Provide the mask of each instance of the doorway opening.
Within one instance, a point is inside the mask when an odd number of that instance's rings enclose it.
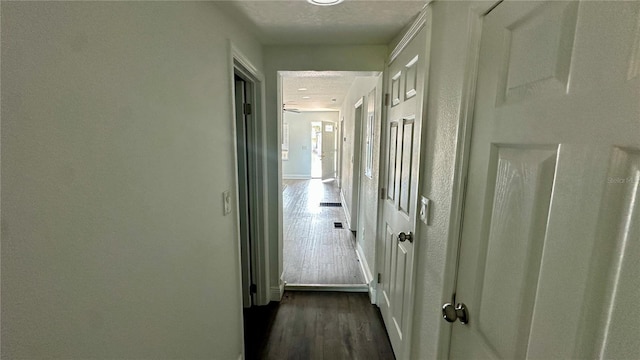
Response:
[[[251,63],[248,59],[231,44],[230,70],[233,113],[234,149],[236,168],[235,189],[230,189],[223,192],[224,214],[228,216],[237,217],[241,280],[242,305],[247,308],[257,305],[265,305],[269,302],[268,273],[266,254],[266,236],[267,226],[265,208],[267,191],[265,178],[266,170],[266,156],[264,136],[266,125],[262,114],[264,77]],[[231,205],[237,202],[237,208]]]
[[[283,278],[286,290],[327,290],[368,292],[368,282],[358,253],[355,232],[350,225],[353,216],[358,216],[353,203],[354,195],[353,179],[359,179],[360,163],[354,159],[360,159],[360,129],[353,126],[355,106],[358,102],[362,118],[362,95],[370,91],[368,87],[375,87],[380,76],[377,72],[295,71],[279,71],[279,78],[281,107],[282,151],[282,240]]]
[[[252,180],[255,176],[252,164],[255,160],[250,155],[250,149],[252,136],[255,131],[252,121],[250,109],[253,105],[253,92],[254,84],[238,68],[234,72],[234,91],[236,140],[238,191],[238,205],[240,232],[240,241],[242,272],[243,305],[246,309],[256,303],[255,298],[255,251],[251,249],[255,247],[254,230],[252,224],[251,202],[254,201],[251,191],[253,184]]]
[[[314,179],[323,178],[322,169],[322,122],[311,122],[311,141],[312,145],[311,158],[311,178]]]

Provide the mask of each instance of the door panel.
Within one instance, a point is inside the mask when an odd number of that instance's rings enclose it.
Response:
[[[544,238],[554,176],[557,148],[533,147],[516,147],[510,146],[493,146],[489,162],[490,174],[487,204],[489,215],[482,226],[485,232],[481,237],[486,249],[485,262],[479,265],[477,271],[478,282],[482,282],[481,293],[476,295],[477,304],[466,303],[478,309],[478,330],[499,358],[523,358],[525,354],[532,313],[543,242],[537,240]],[[505,297],[514,301],[502,301]]]
[[[415,243],[408,240],[400,241],[399,235],[402,231],[406,234],[415,232],[417,197],[417,188],[419,181],[420,150],[422,113],[426,59],[427,28],[423,28],[409,43],[400,55],[389,65],[388,73],[392,75],[388,85],[388,92],[392,98],[384,127],[387,132],[385,177],[387,188],[382,217],[385,228],[382,260],[381,295],[378,302],[397,359],[407,359],[409,355],[411,321],[413,308],[414,249]]]
[[[397,163],[396,161],[398,133],[398,123],[395,121],[391,122],[389,130],[388,152],[388,156],[387,185],[387,199],[392,201],[395,199],[396,187],[396,173]]]
[[[393,230],[389,226],[389,224],[386,224],[385,229],[384,248],[383,246],[384,251],[381,257],[385,260],[383,265],[384,269],[391,269],[391,259],[393,258],[394,234]],[[383,271],[382,274],[381,284],[383,299],[382,303],[382,307],[389,309],[391,308],[391,271]]]
[[[400,195],[399,198],[399,209],[407,215],[409,215],[410,209],[410,193],[413,183],[413,179],[411,175],[414,138],[414,120],[404,119],[403,121],[401,149],[400,175],[399,190]]]
[[[586,311],[583,322],[590,322],[598,325],[585,339],[579,349],[589,349],[585,356],[592,354],[608,359],[618,359],[633,354],[640,354],[640,341],[628,341],[629,333],[637,332],[638,312],[629,312],[640,297],[640,267],[637,262],[640,251],[640,220],[640,151],[627,148],[614,147],[610,161],[603,204],[603,211],[599,218],[597,242],[593,253],[599,255],[593,257],[586,298],[592,299],[591,308],[600,310],[599,316],[589,319]]]
[[[637,325],[640,313],[635,303],[640,295],[640,272],[637,261],[640,250],[640,192],[640,78],[629,78],[628,71],[638,44],[637,26],[640,15],[640,2],[516,2],[504,1],[484,18],[458,271],[456,301],[467,305],[470,317],[469,324],[453,323],[450,358],[635,358],[640,350],[637,338]]]
[[[392,295],[391,294],[391,267],[394,242],[394,238],[395,236],[393,230],[386,223],[385,232],[384,251],[381,258],[385,260],[384,261],[383,268],[389,270],[382,272],[381,287],[382,291],[383,299],[381,307],[382,307],[390,310],[392,301],[391,300]]]

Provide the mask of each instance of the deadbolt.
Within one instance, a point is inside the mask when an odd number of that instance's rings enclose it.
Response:
[[[398,235],[398,240],[401,242],[407,241],[408,240],[411,244],[413,241],[412,234],[413,233],[409,232],[405,234],[404,232],[400,232]]]
[[[468,311],[466,305],[463,303],[458,303],[454,308],[454,305],[450,303],[443,304],[442,310],[443,318],[447,321],[452,323],[459,319],[462,324],[467,324],[469,320],[468,315]]]

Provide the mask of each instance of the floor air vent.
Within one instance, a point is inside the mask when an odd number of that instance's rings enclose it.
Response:
[[[343,228],[343,226],[342,222],[334,222],[334,228],[339,228],[339,229]]]
[[[342,204],[339,202],[320,202],[320,207],[342,207]]]

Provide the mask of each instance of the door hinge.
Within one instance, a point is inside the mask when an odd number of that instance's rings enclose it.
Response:
[[[389,106],[390,104],[390,94],[388,93],[387,92],[384,96],[384,104],[385,106]]]
[[[251,115],[252,113],[252,107],[250,103],[245,103],[244,106],[244,114],[247,115]]]
[[[251,294],[253,294],[257,293],[257,288],[256,284],[251,284],[249,289]]]
[[[380,188],[380,199],[384,200],[386,195],[385,188]]]
[[[377,276],[377,283],[381,283],[381,273],[378,273]]]

